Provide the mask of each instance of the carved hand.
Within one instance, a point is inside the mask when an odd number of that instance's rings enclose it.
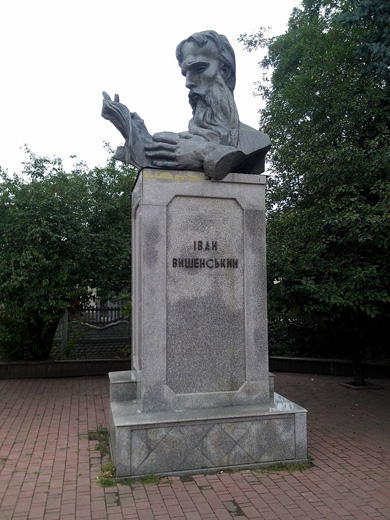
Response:
[[[152,165],[159,168],[203,170],[203,162],[208,153],[214,149],[216,145],[199,136],[184,133],[180,135],[172,132],[161,132],[154,134],[152,143],[145,145],[146,156],[150,159]]]
[[[115,93],[114,100],[111,100],[111,97],[105,92],[103,92],[103,96],[102,117],[112,122],[114,125],[121,133],[124,138],[127,139],[131,136],[131,114],[128,108],[119,101],[119,95]]]

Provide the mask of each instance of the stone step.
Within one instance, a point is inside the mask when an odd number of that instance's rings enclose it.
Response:
[[[111,372],[107,375],[109,375],[110,385],[110,402],[115,402],[132,401],[137,398],[137,385],[136,376],[134,371],[118,371],[116,372]]]

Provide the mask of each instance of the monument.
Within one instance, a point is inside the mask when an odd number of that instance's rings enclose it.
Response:
[[[178,45],[176,55],[188,89],[193,115],[187,132],[162,132],[151,136],[141,118],[121,103],[117,94],[113,100],[104,92],[102,115],[116,126],[126,141],[117,149],[116,158],[139,168],[140,172],[133,191],[132,356],[132,371],[110,373],[111,450],[118,477],[135,477],[147,474],[178,474],[257,466],[281,462],[298,462],[307,460],[306,427],[306,410],[273,392],[273,378],[268,369],[265,236],[265,186],[264,163],[270,144],[266,135],[240,122],[233,95],[236,73],[234,51],[226,38],[211,30],[193,35]]]

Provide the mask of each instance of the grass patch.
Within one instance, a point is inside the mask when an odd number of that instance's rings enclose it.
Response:
[[[115,472],[115,468],[110,458],[109,432],[105,426],[99,425],[96,431],[92,431],[88,432],[88,440],[97,442],[94,448],[95,450],[100,452],[102,458],[101,471],[100,475],[97,478],[97,484],[104,488],[109,487],[113,487],[116,485]]]
[[[118,484],[129,486],[140,485],[140,484],[145,485],[158,485],[163,477],[157,475],[151,474],[137,478],[131,479],[122,479],[118,481]]]
[[[254,472],[267,474],[271,473],[284,472],[293,473],[297,471],[302,472],[310,469],[313,465],[313,458],[308,455],[308,461],[301,463],[276,463],[266,467],[262,467],[253,469]]]
[[[111,460],[109,460],[101,466],[101,473],[97,478],[97,482],[100,486],[104,488],[108,487],[112,487],[116,486],[117,483],[114,475],[115,473],[115,468]]]
[[[95,448],[98,452],[99,450],[102,455],[110,455],[109,440],[109,434],[107,429],[103,426],[99,425],[96,432],[88,432],[88,441],[97,441]]]

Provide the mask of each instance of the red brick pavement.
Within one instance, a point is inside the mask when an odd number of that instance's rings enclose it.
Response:
[[[100,453],[95,450],[96,441],[88,441],[88,431],[96,431],[99,425],[108,425],[108,379],[103,377],[35,380],[0,380],[0,520],[75,520],[206,520],[253,519],[276,520],[307,520],[334,519],[355,520],[390,519],[390,381],[377,381],[383,389],[357,391],[340,386],[346,378],[297,374],[276,374],[276,391],[308,409],[308,433],[309,453],[314,459],[314,467],[303,472],[258,473],[246,470],[214,475],[164,479],[157,485],[119,485],[103,489],[95,482],[100,470]]]

